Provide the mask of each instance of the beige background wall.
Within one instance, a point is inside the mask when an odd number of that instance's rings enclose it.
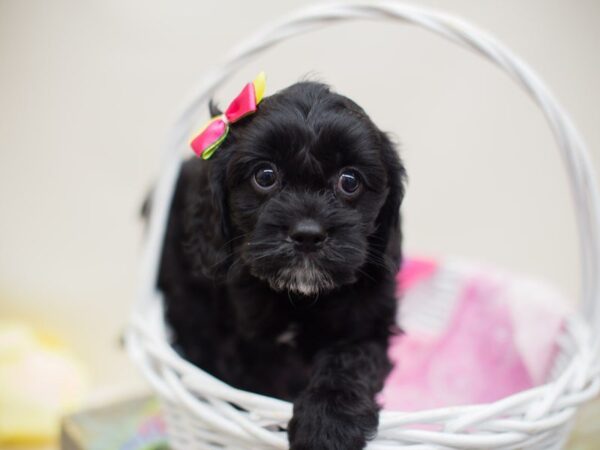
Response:
[[[89,365],[99,386],[114,385],[137,380],[130,365],[116,344],[132,301],[141,236],[136,211],[158,168],[158,151],[183,97],[201,76],[232,45],[267,21],[310,1],[152,1],[0,0],[0,316],[26,319],[65,338]],[[472,54],[413,27],[362,22],[335,26],[291,41],[263,55],[232,80],[218,97],[225,101],[260,69],[267,70],[269,93],[311,72],[362,104],[382,128],[395,132],[400,140],[411,180],[404,208],[407,251],[427,255],[456,255],[488,262],[550,280],[574,299],[578,291],[577,245],[572,207],[557,152],[542,115],[505,75]],[[416,2],[452,11],[494,33],[538,70],[570,112],[589,143],[597,169],[600,164],[600,26],[600,3],[595,0],[445,0]]]

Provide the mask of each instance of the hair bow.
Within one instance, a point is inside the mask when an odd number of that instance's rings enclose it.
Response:
[[[209,159],[225,139],[229,131],[230,125],[251,114],[257,110],[257,106],[262,100],[264,93],[266,80],[264,72],[260,72],[253,82],[247,84],[234,100],[229,105],[223,114],[213,118],[208,122],[190,142],[190,146],[196,154],[204,159]]]

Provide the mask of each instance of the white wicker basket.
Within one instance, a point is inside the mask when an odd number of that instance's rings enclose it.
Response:
[[[209,73],[183,110],[171,133],[165,150],[162,173],[153,198],[153,206],[142,265],[139,294],[126,335],[127,348],[132,358],[163,402],[171,445],[175,449],[213,449],[288,448],[286,427],[292,411],[292,404],[232,388],[182,359],[170,346],[162,312],[161,294],[156,288],[158,265],[170,202],[189,134],[197,122],[197,116],[217,88],[233,73],[260,52],[287,38],[343,20],[368,19],[417,24],[476,52],[490,60],[506,71],[533,99],[543,111],[556,138],[570,181],[576,208],[581,248],[582,270],[582,290],[581,313],[567,321],[552,376],[548,383],[489,404],[454,407],[410,413],[381,411],[378,435],[369,445],[368,449],[530,449],[559,449],[564,445],[577,407],[597,394],[600,388],[600,339],[599,256],[600,204],[593,172],[585,145],[570,119],[543,83],[527,65],[489,35],[455,17],[398,3],[374,3],[366,1],[358,4],[326,4],[300,11],[246,39],[218,66]],[[461,269],[450,266],[449,270],[459,274]]]

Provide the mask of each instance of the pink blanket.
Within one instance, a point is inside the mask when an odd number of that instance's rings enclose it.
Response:
[[[567,310],[561,298],[553,291],[539,283],[521,280],[487,269],[475,268],[465,271],[454,271],[433,261],[421,260],[407,260],[398,276],[399,285],[403,293],[399,321],[405,333],[392,339],[388,353],[395,364],[378,399],[385,409],[412,411],[439,407],[490,402],[544,382],[551,367],[555,350],[556,337],[559,333]],[[433,322],[434,326],[428,323],[430,313],[440,315]],[[444,285],[445,292],[440,292],[438,285]]]

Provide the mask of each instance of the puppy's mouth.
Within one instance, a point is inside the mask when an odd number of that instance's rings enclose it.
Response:
[[[310,258],[304,258],[300,263],[292,267],[288,267],[280,269],[272,276],[266,279],[272,289],[276,291],[287,291],[307,296],[311,296],[332,290],[336,285],[329,274],[320,268]]]
[[[327,247],[320,251],[310,253],[298,252],[288,246],[283,245],[265,252],[255,251],[250,251],[245,254],[243,259],[251,274],[256,277],[268,283],[271,289],[277,292],[287,292],[309,296],[313,296],[327,293],[344,285],[355,282],[357,278],[357,268],[363,263],[364,255],[359,252],[348,252],[344,254],[328,251]],[[261,245],[250,246],[253,250]]]

